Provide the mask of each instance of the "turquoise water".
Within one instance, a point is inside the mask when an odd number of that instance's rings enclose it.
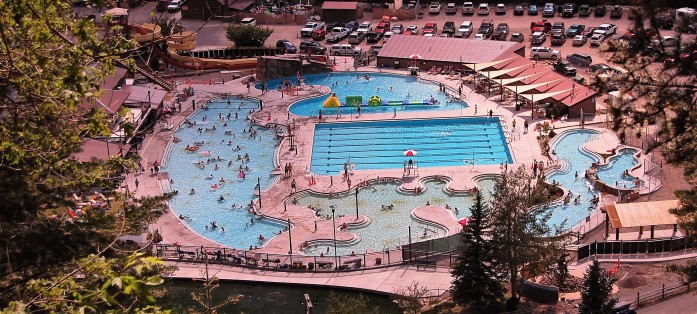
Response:
[[[591,184],[585,177],[585,173],[590,167],[592,163],[599,161],[596,157],[582,150],[581,146],[599,132],[590,130],[577,130],[568,132],[562,134],[560,138],[556,140],[553,148],[557,155],[557,158],[563,161],[564,165],[561,170],[553,171],[547,178],[547,182],[556,182],[573,193],[573,198],[581,194],[581,201],[577,204],[572,201],[565,205],[561,204],[552,207],[552,217],[550,220],[550,225],[558,225],[566,221],[565,227],[570,228],[584,218],[589,215],[593,208],[591,206],[591,200],[597,192],[591,189]],[[611,168],[614,171],[624,171]]]
[[[623,188],[634,188],[636,178],[631,176],[623,175],[624,170],[630,170],[636,166],[637,160],[634,156],[638,151],[634,149],[622,149],[617,156],[610,158],[607,165],[599,166],[596,172],[599,180],[604,182],[608,185]]]
[[[253,100],[232,98],[232,104],[228,105],[225,99],[210,103],[208,110],[200,110],[190,117],[190,121],[196,122],[196,126],[190,127],[184,126],[174,135],[182,140],[178,143],[172,143],[166,166],[162,171],[167,171],[173,181],[171,189],[180,191],[169,203],[177,215],[189,216],[184,221],[195,231],[212,240],[231,247],[243,249],[262,244],[257,239],[260,234],[269,239],[285,226],[269,221],[261,220],[248,227],[244,225],[255,216],[248,213],[246,205],[255,198],[253,193],[259,177],[262,189],[266,189],[272,181],[270,174],[274,168],[274,155],[277,141],[273,131],[254,127],[258,134],[256,139],[249,136],[250,122],[245,119],[251,109],[257,109],[257,102]],[[200,141],[204,142],[196,152],[190,152],[184,149],[187,145],[191,146]],[[251,168],[246,173],[246,179],[238,178],[239,166]],[[250,158],[249,162],[238,161],[236,156],[249,154]],[[218,226],[217,230],[205,229],[214,220]],[[219,113],[225,118],[229,112],[232,116],[228,122],[218,118]],[[201,151],[210,151],[210,156],[200,156]],[[208,162],[208,159],[219,157],[221,161]],[[205,168],[198,167],[196,162],[203,162]],[[225,131],[232,131],[235,135],[225,135]],[[221,186],[216,189],[210,187],[216,184]],[[191,188],[195,189],[195,194],[190,194]],[[237,112],[239,119],[233,119]],[[219,182],[221,178],[225,179],[225,183]],[[224,201],[219,201],[220,196],[224,197]],[[235,150],[239,144],[240,150]],[[200,133],[197,128],[203,129]],[[213,178],[207,179],[210,174]],[[231,208],[234,203],[237,207]]]
[[[330,87],[343,104],[346,100],[346,96],[362,96],[363,102],[367,102],[370,97],[376,95],[384,101],[400,101],[409,100],[413,102],[422,102],[432,97],[438,101],[438,105],[371,106],[361,106],[361,114],[392,112],[435,110],[459,110],[468,106],[463,102],[449,102],[444,93],[440,92],[437,84],[419,79],[415,77],[368,72],[332,72],[325,74],[316,74],[303,76],[305,83],[311,85],[321,85]],[[303,100],[291,105],[290,113],[301,116],[317,116],[320,109],[325,116],[336,114],[338,109],[330,108],[323,108],[323,102],[329,96],[324,96]],[[357,107],[341,107],[341,114],[357,114]],[[276,88],[285,78],[268,81],[268,85],[270,89]],[[293,77],[288,79],[297,85],[297,78]],[[364,75],[369,75],[371,79],[365,80]]]
[[[423,120],[407,120],[331,123],[316,124],[315,127],[311,168],[313,172],[324,174],[337,174],[341,172],[345,163],[353,163],[356,170],[401,168],[407,160],[412,159],[421,167],[466,166],[474,160],[474,165],[511,163],[512,159],[499,120],[486,118],[458,118]],[[408,158],[403,154],[407,150],[416,150],[416,155]]]
[[[469,216],[469,209],[473,203],[474,196],[470,195],[447,195],[443,190],[446,183],[431,181],[425,184],[426,188],[421,194],[403,194],[396,189],[402,182],[380,183],[374,184],[359,191],[359,214],[371,218],[371,223],[365,227],[348,230],[360,236],[360,241],[349,245],[338,246],[337,251],[340,255],[347,255],[354,251],[359,254],[368,251],[380,251],[387,248],[394,249],[399,245],[408,243],[408,226],[412,227],[412,242],[421,241],[424,229],[428,229],[427,233],[431,235],[439,228],[429,225],[425,225],[413,219],[410,212],[414,209],[423,206],[428,202],[433,205],[449,206],[453,217],[462,218]],[[344,215],[355,218],[355,195],[351,193],[330,199],[323,195],[311,193],[298,199],[298,204],[320,208],[320,215],[331,215],[331,205],[335,206],[335,216]],[[304,253],[311,255],[318,255],[330,246],[330,255],[335,254],[332,239],[327,239],[326,244],[313,246]],[[495,182],[493,178],[488,178],[477,182],[484,193],[485,200],[489,199],[489,192],[493,190]],[[386,211],[382,209],[382,205],[394,205],[392,210]],[[458,213],[454,213],[457,207]],[[439,230],[442,236],[443,232]]]

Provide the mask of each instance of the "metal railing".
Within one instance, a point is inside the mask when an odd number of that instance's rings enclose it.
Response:
[[[637,293],[636,297],[631,300],[626,300],[624,301],[629,302],[637,308],[643,307],[664,301],[668,298],[692,291],[694,284],[687,282],[677,282],[669,285],[663,284],[661,288],[641,293]]]
[[[576,250],[578,255],[578,259],[579,263],[592,258],[596,259],[601,258],[615,258],[621,255],[623,259],[652,258],[685,254],[687,249],[692,249],[692,246],[684,236],[679,238],[659,239],[652,239],[628,241],[603,241],[590,243],[578,246]]]

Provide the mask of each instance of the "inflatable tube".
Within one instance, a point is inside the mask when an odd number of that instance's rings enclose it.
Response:
[[[191,146],[184,149],[190,152],[194,152],[198,150],[199,148],[199,146]]]
[[[209,156],[211,155],[211,151],[201,151],[200,153],[199,151],[199,156],[205,157],[203,156]]]
[[[382,105],[382,102],[379,96],[374,95],[369,98],[368,103],[369,106],[378,106]]]
[[[332,93],[324,102],[323,105],[324,108],[336,108],[341,106],[341,105],[340,101],[336,95]]]

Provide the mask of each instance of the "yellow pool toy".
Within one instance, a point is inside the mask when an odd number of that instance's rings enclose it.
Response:
[[[337,108],[341,106],[341,102],[340,101],[336,95],[332,93],[324,102],[323,105],[324,108]]]
[[[369,98],[368,103],[369,106],[381,106],[382,104],[381,98],[375,95]]]

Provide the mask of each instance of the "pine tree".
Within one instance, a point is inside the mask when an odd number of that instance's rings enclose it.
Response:
[[[611,313],[616,301],[615,299],[611,298],[612,290],[612,286],[616,279],[611,278],[607,272],[602,268],[596,259],[588,269],[584,276],[584,280],[581,292],[582,300],[579,309],[579,314],[602,314]]]
[[[482,193],[478,192],[475,197],[475,202],[470,209],[471,213],[471,219],[461,233],[462,242],[458,258],[451,272],[454,278],[453,283],[453,298],[458,304],[480,310],[489,308],[503,298],[504,289],[500,282],[495,270],[496,260],[494,251],[491,244],[490,223],[489,219],[490,209],[484,204]]]

